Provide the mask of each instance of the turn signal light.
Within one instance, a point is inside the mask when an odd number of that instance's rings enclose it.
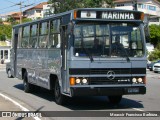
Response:
[[[70,84],[71,86],[75,85],[75,78],[74,77],[70,77]]]
[[[77,17],[77,12],[78,11],[74,10],[74,19],[78,18]]]

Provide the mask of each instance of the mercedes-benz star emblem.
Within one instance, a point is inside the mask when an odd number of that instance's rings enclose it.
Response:
[[[115,77],[115,72],[113,71],[108,71],[107,73],[107,77],[109,80],[113,80]]]

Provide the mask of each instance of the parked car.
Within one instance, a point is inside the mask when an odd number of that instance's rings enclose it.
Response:
[[[147,68],[151,71],[153,71],[153,67],[155,63],[160,63],[160,60],[159,60],[155,62],[151,62],[150,64],[147,64]]]
[[[159,63],[155,63],[153,66],[153,71],[156,72],[160,72],[160,61]]]
[[[13,78],[13,72],[11,68],[11,64],[10,63],[6,63],[6,72],[8,76],[8,78]]]

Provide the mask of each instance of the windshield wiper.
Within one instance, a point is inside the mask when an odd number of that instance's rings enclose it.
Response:
[[[84,42],[82,37],[81,41],[82,39],[82,44],[81,44],[83,49],[88,56],[91,62],[93,62],[93,60],[94,62],[93,57],[88,50],[84,47]]]
[[[127,62],[130,62],[130,59],[126,50],[123,46],[122,49],[124,50],[126,57]]]

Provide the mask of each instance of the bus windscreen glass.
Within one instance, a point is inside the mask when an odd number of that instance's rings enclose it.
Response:
[[[77,24],[76,24],[74,28],[74,55],[76,56],[83,57],[91,55],[94,57],[142,57],[144,54],[142,32],[141,30],[142,28],[140,24],[128,23],[111,23],[107,24],[89,23],[81,23]]]

